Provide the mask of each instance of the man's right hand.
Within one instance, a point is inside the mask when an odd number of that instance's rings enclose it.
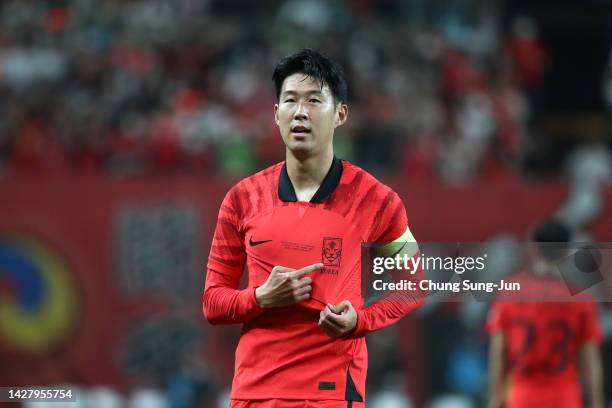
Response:
[[[255,294],[257,301],[262,308],[266,308],[290,305],[306,300],[310,297],[312,279],[305,276],[310,273],[323,267],[323,263],[316,263],[297,270],[280,266],[275,266],[265,283],[256,289]]]

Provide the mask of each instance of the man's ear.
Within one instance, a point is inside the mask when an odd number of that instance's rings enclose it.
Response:
[[[348,107],[346,104],[340,103],[337,108],[336,110],[336,114],[334,127],[338,127],[343,125],[346,121],[348,117]]]
[[[274,119],[276,124],[279,125],[278,110],[279,106],[280,105],[276,104],[274,106]]]

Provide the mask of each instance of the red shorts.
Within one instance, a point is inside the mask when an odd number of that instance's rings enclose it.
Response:
[[[232,399],[231,401],[230,408],[365,408],[364,402],[332,400],[285,400],[281,399],[259,400],[238,400]]]

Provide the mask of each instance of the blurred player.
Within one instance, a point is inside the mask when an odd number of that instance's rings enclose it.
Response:
[[[210,253],[203,300],[204,314],[212,324],[244,323],[236,353],[235,370],[231,393],[232,407],[363,407],[367,366],[366,333],[389,326],[419,305],[421,301],[405,302],[380,301],[364,308],[361,296],[360,247],[361,242],[414,242],[403,205],[397,194],[360,168],[334,156],[332,140],[335,128],[344,124],[348,117],[346,80],[339,65],[315,51],[307,49],[280,60],[273,74],[278,100],[274,108],[275,120],[286,147],[286,160],[241,181],[229,191],[222,203]],[[249,282],[247,289],[238,290],[238,283],[246,265]]]
[[[596,304],[587,301],[547,302],[497,302],[492,306],[486,327],[491,334],[490,345],[490,408],[505,407],[511,408],[526,407],[582,408],[580,381],[584,384],[588,407],[603,408],[602,373],[599,345],[602,336],[597,316]],[[534,244],[535,254],[534,275],[540,276],[537,280],[541,286],[537,292],[543,296],[556,292],[565,293],[566,289],[555,262],[559,257],[559,251],[546,244]],[[568,243],[571,238],[570,230],[558,221],[548,221],[538,226],[534,232],[534,243]]]

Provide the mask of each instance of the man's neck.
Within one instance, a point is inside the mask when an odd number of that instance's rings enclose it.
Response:
[[[310,201],[322,183],[330,168],[333,160],[333,150],[329,149],[321,154],[304,158],[297,158],[291,151],[287,150],[286,159],[287,172],[294,188],[298,201]]]

